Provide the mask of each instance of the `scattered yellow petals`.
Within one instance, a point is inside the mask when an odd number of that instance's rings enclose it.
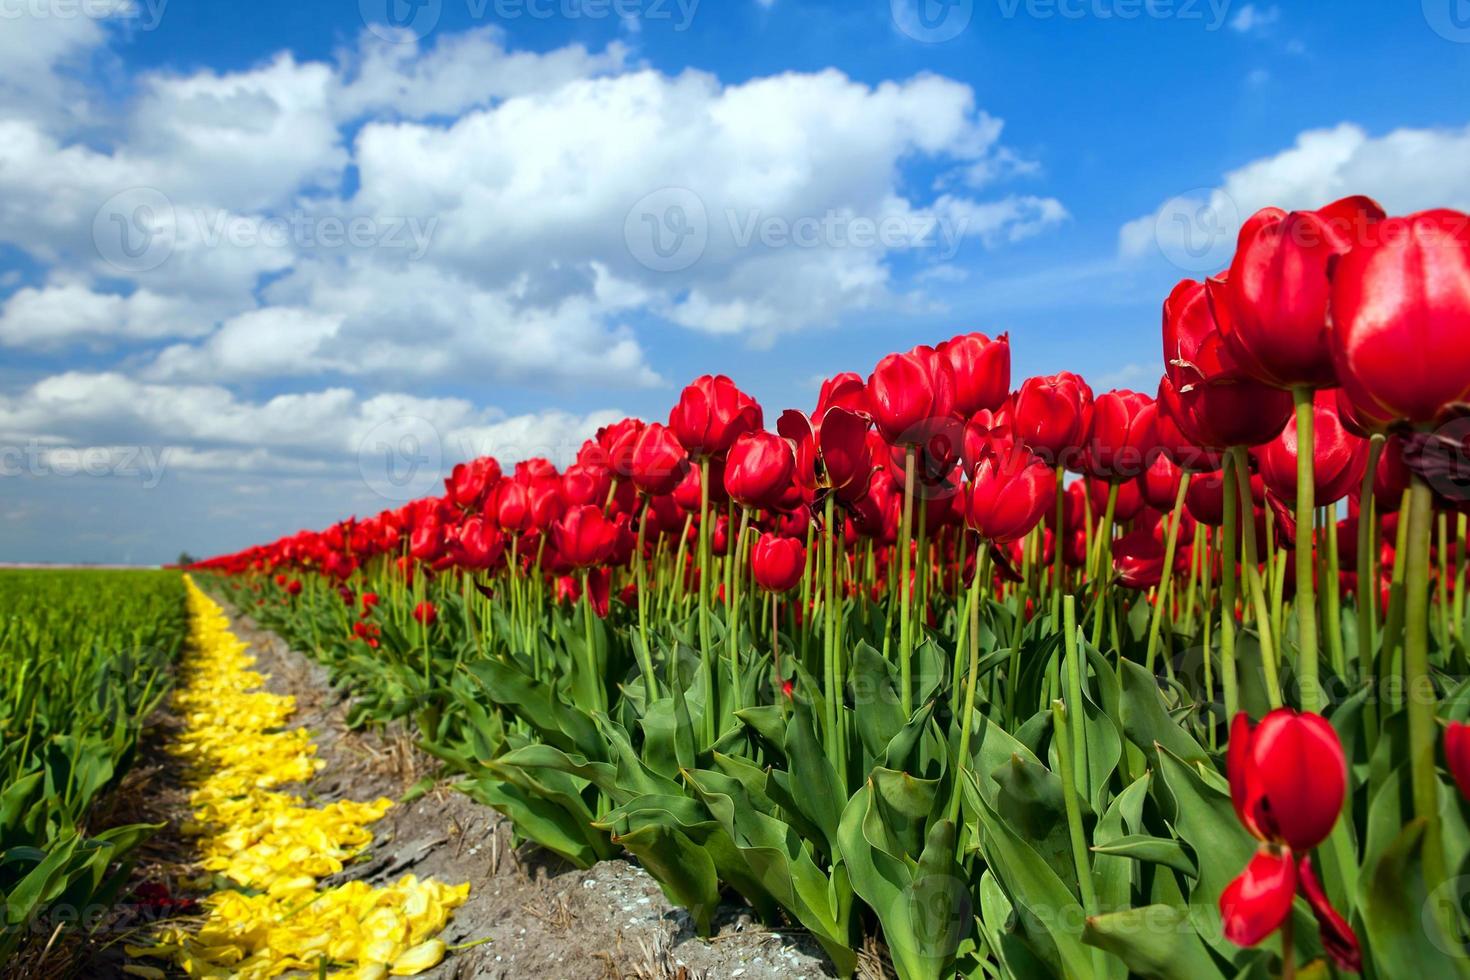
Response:
[[[325,965],[328,975],[364,980],[419,974],[441,962],[447,949],[436,936],[468,895],[469,885],[452,886],[407,874],[391,885],[376,888],[360,881],[319,889],[318,881],[336,873],[372,843],[371,825],[394,805],[387,798],[369,802],[340,801],[317,807],[275,788],[308,780],[323,766],[306,730],[284,728],[295,709],[294,698],[256,690],[265,682],[219,606],[187,579],[192,639],[174,702],[187,727],[170,750],[185,760],[186,777],[193,783],[192,818],[183,827],[197,842],[204,886],[217,874],[233,885],[203,898],[204,920],[196,929],[165,924],[150,946],[128,946],[129,956],[167,959],[191,977],[263,979],[295,973],[317,976]],[[163,977],[154,967],[129,964],[125,971],[141,977]]]

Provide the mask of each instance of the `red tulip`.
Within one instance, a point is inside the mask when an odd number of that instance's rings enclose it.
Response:
[[[751,558],[752,572],[758,585],[765,590],[776,593],[784,593],[795,587],[801,580],[805,570],[806,554],[804,544],[798,539],[768,533],[762,535],[753,548]]]
[[[1095,399],[1091,434],[1086,444],[1083,465],[1092,476],[1110,482],[1119,482],[1137,478],[1146,470],[1153,455],[1157,453],[1156,405],[1150,396],[1127,390],[1105,392]]]
[[[1243,225],[1224,290],[1225,303],[1215,306],[1221,332],[1240,365],[1255,379],[1284,388],[1297,386],[1332,387],[1337,384],[1328,339],[1332,264],[1356,245],[1377,237],[1374,227],[1386,217],[1377,203],[1365,197],[1350,197],[1315,211],[1286,212],[1272,207],[1258,212]]]
[[[724,473],[724,486],[730,497],[743,506],[778,510],[783,497],[791,486],[795,467],[795,460],[791,444],[780,436],[762,430],[741,435],[730,449]]]
[[[586,464],[579,463],[571,465],[564,473],[562,479],[562,496],[569,505],[588,504],[602,505],[606,502],[613,475],[611,470],[604,465],[592,463]]]
[[[1222,449],[1237,445],[1252,446],[1266,442],[1278,434],[1292,413],[1292,396],[1252,378],[1242,370],[1224,340],[1213,310],[1223,304],[1224,279],[1216,278],[1206,284],[1186,279],[1177,284],[1163,305],[1163,341],[1168,385],[1161,386],[1159,399],[1187,439],[1207,449]]]
[[[866,385],[862,377],[854,372],[843,372],[826,380],[822,383],[813,417],[820,420],[833,408],[841,408],[851,413],[868,414],[868,409]]]
[[[504,540],[501,534],[488,523],[477,517],[468,518],[459,529],[455,539],[455,543],[458,559],[465,567],[473,569],[488,569],[498,562],[504,550]]]
[[[532,525],[529,496],[527,489],[523,484],[512,481],[505,481],[498,485],[494,498],[496,520],[499,526],[508,533],[517,534],[528,530]]]
[[[936,350],[948,361],[954,381],[954,411],[963,417],[968,417],[981,410],[996,410],[1006,401],[1010,390],[1010,351],[1008,337],[1003,334],[992,341],[985,334],[976,332],[958,336],[940,344]]]
[[[696,459],[723,456],[740,435],[763,428],[763,412],[754,399],[739,390],[731,379],[723,375],[714,376],[706,375],[697,379],[684,389],[678,402],[670,414],[669,427],[691,457]]]
[[[1218,527],[1224,524],[1224,483],[1222,470],[1209,473],[1196,474],[1192,479],[1185,498],[1186,507],[1188,514],[1201,524],[1213,527]],[[1237,493],[1232,480],[1231,493]]]
[[[890,354],[879,361],[867,383],[867,403],[879,431],[888,443],[903,446],[916,446],[928,441],[935,425],[948,420],[954,408],[954,381],[949,361],[931,348],[918,347],[906,353]]]
[[[431,625],[437,620],[438,610],[434,603],[426,600],[417,604],[412,612],[412,617],[422,625],[427,626]]]
[[[1196,437],[1185,432],[1183,425],[1188,424],[1192,433],[1195,423],[1188,418],[1181,399],[1169,378],[1166,374],[1161,380],[1157,391],[1154,421],[1159,451],[1167,456],[1176,467],[1193,472],[1205,472],[1218,469],[1223,465],[1221,455],[1198,444]],[[1179,423],[1175,414],[1186,415],[1186,423]]]
[[[561,558],[574,568],[584,568],[601,564],[609,559],[617,542],[617,526],[607,519],[600,507],[593,505],[579,505],[568,510],[562,518],[551,526],[552,539]]]
[[[1117,494],[1114,509],[1114,522],[1120,524],[1124,524],[1132,520],[1143,509],[1145,502],[1137,482],[1133,481],[1111,485],[1098,480],[1092,480],[1087,483],[1087,493],[1094,515],[1099,518],[1105,516],[1110,486],[1116,486]]]
[[[1470,215],[1437,209],[1383,222],[1372,239],[1356,246],[1336,264],[1331,301],[1333,328],[1331,351],[1338,372],[1356,407],[1374,418],[1401,419],[1423,424],[1432,423],[1447,404],[1470,400]]]
[[[1065,371],[1049,377],[1036,377],[1025,380],[1016,394],[1011,409],[1011,425],[1024,444],[1054,466],[1060,464],[1075,472],[1081,472],[1081,449],[1091,433],[1093,422],[1093,393],[1081,376]]]
[[[1312,868],[1308,851],[1327,839],[1339,815],[1346,793],[1346,761],[1334,728],[1319,715],[1282,708],[1269,712],[1255,728],[1245,714],[1237,714],[1232,724],[1227,761],[1232,801],[1242,825],[1263,843],[1245,869],[1222,893],[1219,904],[1225,937],[1240,945],[1255,945],[1284,924],[1299,883],[1317,919],[1323,946],[1340,970],[1361,970],[1361,954],[1356,936],[1345,920],[1333,909]]]
[[[689,466],[689,460],[684,447],[670,428],[655,423],[645,427],[639,436],[633,450],[631,473],[633,481],[640,491],[654,495],[670,494],[684,478]]]
[[[790,441],[795,453],[795,475],[809,503],[813,503],[829,489],[842,501],[849,504],[865,495],[873,463],[868,441],[869,421],[865,416],[839,406],[832,406],[813,420],[796,410],[786,410],[777,421],[777,429],[781,436]]]
[[[498,461],[488,456],[457,464],[445,482],[447,495],[454,504],[464,510],[472,510],[478,507],[489,487],[500,480],[502,473]]]
[[[1161,524],[1151,528],[1145,528],[1133,531],[1113,542],[1111,550],[1119,581],[1126,587],[1142,591],[1158,586],[1164,578],[1166,544],[1163,537],[1165,528]],[[1176,546],[1174,572],[1188,567],[1190,556],[1189,547]]]
[[[1227,765],[1233,805],[1242,824],[1262,842],[1283,844],[1303,853],[1321,843],[1329,835],[1340,813],[1346,790],[1346,761],[1335,729],[1319,715],[1282,708],[1270,712],[1254,727],[1244,713],[1235,715],[1228,745]]]
[[[1335,395],[1329,391],[1320,391],[1315,395],[1313,433],[1313,464],[1315,499],[1318,506],[1328,506],[1360,488],[1366,466],[1367,442],[1347,431],[1337,413]],[[1296,424],[1294,417],[1276,438],[1258,450],[1256,455],[1266,487],[1287,503],[1295,503],[1297,482],[1297,447]]]
[[[968,525],[991,541],[1003,543],[1023,536],[1038,524],[1044,515],[1053,510],[1058,489],[1055,473],[1044,461],[1018,444],[994,446],[984,454],[976,467],[966,492],[966,517]]]
[[[1461,794],[1470,802],[1470,725],[1452,721],[1447,727],[1444,739],[1444,749],[1447,766]]]
[[[1145,500],[1150,506],[1162,511],[1168,511],[1173,508],[1183,473],[1171,460],[1169,456],[1163,453],[1158,453],[1138,480],[1139,488]]]
[[[529,484],[527,496],[532,526],[538,529],[545,529],[564,512],[566,504],[562,494],[562,482],[559,477],[554,479],[537,478]]]
[[[287,583],[286,588],[287,593],[291,596],[298,596],[301,592],[303,588],[302,582],[298,579],[292,579]]]
[[[632,476],[635,446],[646,424],[639,419],[625,419],[617,423],[599,429],[596,435],[596,441],[601,450],[602,460],[591,459],[585,460],[579,458],[579,462],[601,462],[619,476],[627,478]]]

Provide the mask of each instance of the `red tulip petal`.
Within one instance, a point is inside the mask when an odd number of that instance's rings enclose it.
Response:
[[[1221,894],[1219,905],[1225,937],[1237,945],[1253,946],[1272,934],[1282,925],[1290,911],[1296,888],[1296,869],[1289,852],[1263,847],[1254,856],[1240,875],[1231,882]]]
[[[1356,935],[1343,917],[1333,908],[1312,868],[1310,856],[1304,856],[1298,864],[1298,874],[1302,889],[1310,904],[1318,922],[1320,939],[1326,952],[1339,969],[1357,973],[1362,971],[1361,951]]]
[[[1470,725],[1456,722],[1451,722],[1445,734],[1445,754],[1448,767],[1463,797],[1470,801]]]

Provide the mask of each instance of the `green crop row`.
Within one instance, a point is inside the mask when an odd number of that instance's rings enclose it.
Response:
[[[98,922],[125,880],[128,858],[155,827],[143,824],[97,829],[88,824],[98,798],[117,786],[135,759],[143,723],[168,690],[171,666],[185,637],[186,615],[181,577],[174,572],[52,571],[0,571],[0,811],[0,896],[4,902],[0,949],[0,968],[32,936],[48,942],[59,930]]]

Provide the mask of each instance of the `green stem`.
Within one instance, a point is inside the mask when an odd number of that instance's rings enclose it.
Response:
[[[911,662],[913,643],[911,615],[912,585],[910,572],[911,566],[911,542],[913,511],[913,487],[915,475],[915,448],[910,445],[905,447],[905,480],[900,532],[897,544],[900,551],[900,658],[901,708],[905,719],[911,718],[913,708]]]
[[[717,698],[710,633],[710,616],[712,568],[709,499],[709,458],[701,458],[700,463],[699,585],[699,623],[701,650],[701,667],[705,683],[705,696],[704,731],[706,744],[713,744],[716,731]]]
[[[1319,713],[1323,703],[1319,674],[1318,625],[1314,578],[1315,559],[1314,524],[1315,500],[1314,449],[1314,392],[1311,388],[1299,387],[1292,390],[1295,404],[1297,457],[1296,518],[1296,605],[1298,633],[1298,659],[1297,672],[1303,709]]]
[[[1052,714],[1059,773],[1063,787],[1064,807],[1067,819],[1073,860],[1084,914],[1090,916],[1097,912],[1097,900],[1092,878],[1073,765],[1068,727],[1069,710],[1061,699],[1052,701]],[[1094,976],[1105,976],[1107,971],[1103,951],[1094,948],[1092,955]]]
[[[653,670],[647,627],[647,587],[644,551],[646,536],[646,527],[651,506],[651,497],[645,495],[643,508],[640,516],[633,559],[636,577],[637,607],[639,634],[639,659],[644,678],[649,707],[658,697],[656,680]]]
[[[1425,821],[1424,870],[1426,887],[1431,891],[1443,881],[1444,864],[1439,823],[1438,786],[1435,757],[1437,736],[1435,716],[1436,696],[1429,665],[1429,577],[1431,528],[1434,520],[1432,491],[1417,473],[1411,481],[1409,514],[1399,516],[1409,522],[1405,605],[1404,688],[1408,701],[1409,754],[1415,818]]]
[[[1061,623],[1061,611],[1064,577],[1064,542],[1065,538],[1063,525],[1065,514],[1064,469],[1060,464],[1055,467],[1056,492],[1052,594],[1053,592],[1052,619],[1054,624]]]
[[[1092,643],[1093,647],[1100,647],[1109,585],[1111,577],[1111,547],[1119,484],[1111,483],[1109,490],[1103,521],[1100,527],[1097,545],[1096,580],[1096,593],[1094,603],[1095,620],[1093,626]],[[1122,653],[1120,647],[1118,653],[1121,661]]]
[[[1173,577],[1178,535],[1184,509],[1184,501],[1190,481],[1190,473],[1186,471],[1181,476],[1169,522],[1166,539],[1163,569],[1151,618],[1146,656],[1146,671],[1153,673],[1162,623],[1167,611]]]
[[[1231,722],[1239,709],[1235,640],[1237,548],[1240,539],[1238,519],[1238,496],[1233,488],[1235,456],[1228,452],[1223,459],[1222,479],[1223,509],[1222,545],[1221,618],[1220,630],[1222,659],[1221,676],[1227,723]]]
[[[1283,705],[1278,672],[1277,648],[1272,634],[1266,596],[1258,561],[1248,463],[1244,447],[1237,446],[1230,449],[1235,458],[1235,474],[1240,500],[1240,514],[1244,555],[1244,570],[1255,612],[1261,651],[1261,657],[1269,701],[1273,709]]]

